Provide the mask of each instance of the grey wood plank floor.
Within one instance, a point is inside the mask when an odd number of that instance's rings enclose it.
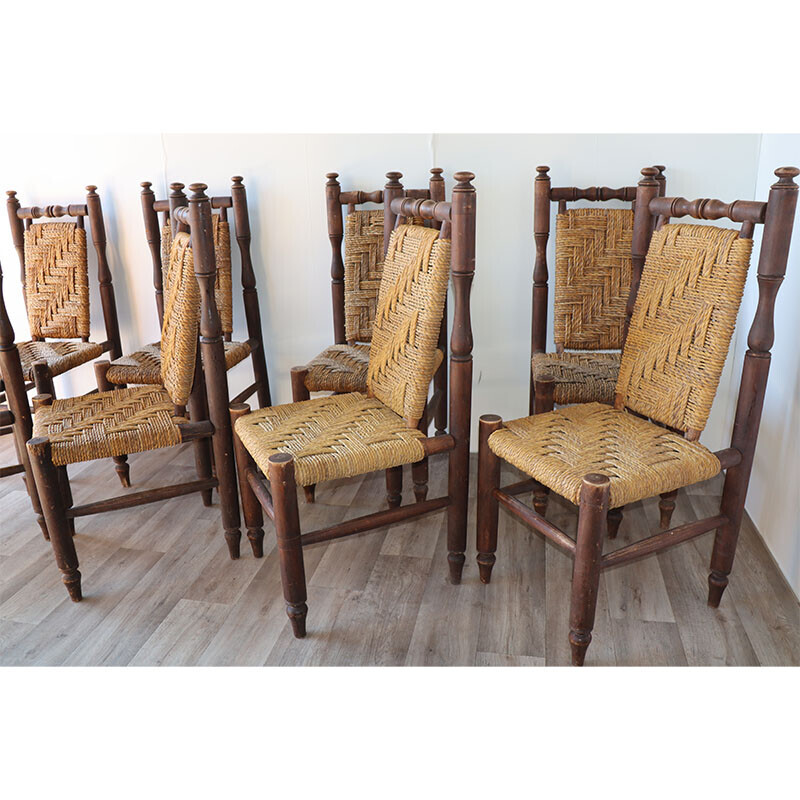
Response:
[[[571,561],[502,510],[497,561],[491,586],[481,586],[474,560],[474,462],[468,556],[462,586],[450,586],[446,579],[445,515],[441,512],[402,525],[305,550],[309,595],[308,638],[293,639],[284,611],[274,534],[268,522],[264,559],[253,559],[245,540],[239,562],[228,560],[217,507],[204,508],[196,495],[125,511],[78,519],[76,543],[83,573],[84,602],[69,602],[47,542],[39,534],[20,475],[0,480],[0,665],[423,665],[534,666],[568,664],[567,623]],[[731,584],[717,612],[704,604],[711,535],[602,575],[594,642],[588,650],[587,665],[800,665],[800,606],[749,520],[744,525]],[[383,474],[372,475],[318,486],[316,505],[301,504],[301,518],[309,530],[383,507]],[[194,477],[192,452],[186,447],[131,456],[133,491]],[[110,461],[70,467],[76,504],[122,492]],[[674,518],[676,523],[711,513],[722,483],[717,479],[680,494]],[[652,529],[658,517],[656,503],[650,500],[627,509],[616,546],[624,545]],[[575,509],[553,497],[547,516],[574,535]],[[446,482],[446,456],[431,458],[431,495],[442,492]],[[0,465],[14,461],[11,437],[1,437]],[[405,473],[404,500],[411,500],[410,473]],[[509,469],[503,481],[519,479]]]

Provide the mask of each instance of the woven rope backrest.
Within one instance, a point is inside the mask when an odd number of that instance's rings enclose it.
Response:
[[[189,233],[180,232],[174,237],[164,285],[164,312],[161,345],[161,380],[175,405],[186,405],[192,389],[197,354],[200,310],[200,292],[195,273]]]
[[[556,259],[554,305],[554,339],[556,344],[565,348],[583,350],[620,349],[624,341],[625,309],[631,282],[631,255],[634,213],[628,209],[587,208],[570,210],[556,216]]]
[[[212,216],[213,235],[217,268],[215,286],[215,297],[224,335],[233,333],[232,279],[230,225],[227,220],[222,220],[217,213]],[[172,241],[171,226],[167,224],[162,227],[161,243],[162,247],[162,265],[164,286],[166,284],[166,272],[169,265]]]
[[[438,239],[439,230],[415,225],[401,225],[392,232],[384,264],[370,350],[367,383],[368,391],[401,416],[414,421],[421,419],[427,401],[428,389],[436,364],[436,350],[449,278],[450,262],[450,240]]]
[[[345,315],[345,333],[348,341],[370,342],[372,335],[372,330],[383,267],[384,210],[356,210],[346,216],[344,251]]]
[[[684,432],[691,429],[699,434],[706,424],[728,350],[744,288],[753,240],[739,238],[738,231],[697,224],[669,224],[654,233],[650,244],[622,358],[616,393],[625,406],[656,421]]]
[[[86,231],[73,222],[35,223],[24,234],[25,288],[27,309],[31,334],[35,337],[76,338],[89,337],[90,331],[89,294]]]

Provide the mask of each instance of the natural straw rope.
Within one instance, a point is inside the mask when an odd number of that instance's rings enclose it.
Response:
[[[554,379],[554,402],[559,405],[592,402],[599,402],[612,405],[619,371],[620,353],[582,352],[564,352],[560,354],[550,353],[535,353],[532,359],[532,372],[534,380],[551,375]]]
[[[24,234],[25,288],[27,310],[32,337],[76,338],[89,337],[90,323],[86,231],[73,222],[35,223]]]
[[[51,375],[56,376],[99,357],[103,352],[102,346],[96,343],[76,341],[29,341],[18,343],[17,347],[26,380],[33,380],[33,364],[37,361],[46,361]]]
[[[308,371],[305,381],[306,388],[310,391],[329,391],[345,393],[357,391],[366,392],[367,384],[367,373],[370,346],[366,344],[357,344],[353,345],[342,344],[329,347],[307,364]]]
[[[378,293],[383,270],[384,210],[361,210],[350,213],[346,218],[344,248],[345,327],[346,339],[355,342],[371,342],[372,326],[376,311]]]

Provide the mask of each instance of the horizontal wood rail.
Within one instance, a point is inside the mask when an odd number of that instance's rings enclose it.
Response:
[[[637,186],[631,186],[618,188],[600,187],[593,186],[582,189],[575,187],[556,187],[551,189],[550,194],[551,201],[569,201],[586,200],[599,202],[611,200],[632,201],[636,199]]]
[[[211,197],[210,202],[212,209],[233,208],[232,196],[219,196],[217,197]]]
[[[58,218],[64,216],[81,217],[88,216],[88,208],[86,204],[71,204],[66,206],[58,205],[50,205],[43,207],[34,206],[30,207],[23,207],[16,210],[16,214],[19,219]]]
[[[254,382],[248,386],[244,389],[231,400],[231,404],[235,404],[242,403],[249,398],[254,394],[258,387],[258,383]]]
[[[197,422],[182,423],[178,425],[181,435],[182,442],[186,442],[209,437],[213,435],[215,430],[213,423],[208,420],[195,421]]]
[[[718,516],[702,519],[658,533],[608,554],[601,560],[601,568],[603,569],[629,562],[668,548],[696,537],[715,529],[728,522],[728,518],[722,514]]]
[[[574,555],[576,546],[574,541],[566,534],[532,509],[499,489],[494,489],[492,493],[497,500],[512,513],[535,530],[543,535],[567,553]]]
[[[442,389],[436,389],[433,393],[426,406],[425,414],[429,422],[433,420],[441,404],[443,393]]]
[[[726,470],[739,464],[742,459],[742,453],[736,447],[730,447],[715,452],[714,455],[720,461],[722,470]]]
[[[358,190],[342,192],[339,195],[339,203],[343,205],[360,204],[369,202],[379,204],[383,203],[383,190],[378,190],[371,192],[366,192]]]
[[[691,200],[681,197],[657,197],[650,200],[649,211],[653,216],[678,217],[689,216],[696,219],[713,220],[727,218],[734,222],[749,222],[757,224],[764,223],[766,215],[767,203],[755,201],[737,200],[729,203],[716,199],[703,198]]]
[[[246,473],[246,478],[248,483],[267,516],[274,521],[274,507],[271,494],[262,481],[257,471],[253,469],[249,469]]]
[[[8,477],[17,474],[24,472],[24,467],[21,463],[16,465],[10,466],[0,468],[0,478]]]
[[[217,487],[219,483],[215,477],[196,481],[156,488],[76,506],[66,510],[66,517],[72,518],[85,516],[133,507],[189,494]]]
[[[527,479],[504,487],[500,487],[500,491],[511,496],[524,493],[533,489],[536,483],[533,479]]]
[[[424,219],[446,222],[451,222],[451,203],[448,202],[409,198],[395,198],[391,203],[391,212],[399,216],[406,217],[420,217]]]
[[[455,440],[453,436],[449,434],[431,437],[421,440],[422,445],[425,451],[425,455],[429,456],[455,449]]]
[[[337,525],[304,534],[300,537],[303,546],[329,541],[392,524],[400,521],[417,517],[449,506],[451,502],[449,496],[445,496],[394,508],[352,519]],[[251,486],[254,484],[249,480]]]
[[[14,421],[14,416],[9,410],[5,409],[0,409],[0,426],[4,427],[12,425]]]

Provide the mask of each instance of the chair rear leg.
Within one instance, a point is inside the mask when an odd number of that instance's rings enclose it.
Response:
[[[301,402],[310,399],[310,393],[306,386],[306,381],[308,370],[306,366],[297,366],[291,368],[290,372],[292,395],[293,402]],[[315,503],[315,484],[303,487],[305,499],[307,503]]]
[[[124,388],[122,387],[116,387],[108,381],[107,372],[110,367],[110,361],[106,360],[102,360],[94,363],[95,376],[99,392],[111,391],[116,388]],[[115,470],[117,474],[121,484],[125,488],[130,488],[131,484],[130,479],[130,468],[127,455],[121,455],[112,457],[115,466]]]
[[[398,507],[401,503],[402,499],[402,493],[403,473],[402,466],[399,466],[390,468],[385,471],[386,485],[386,497],[387,503],[390,508]]]
[[[534,414],[547,413],[554,409],[554,397],[555,379],[549,375],[543,375],[534,380]],[[533,505],[536,512],[544,517],[546,513],[550,490],[536,480],[533,492]]]
[[[417,502],[424,502],[427,496],[429,475],[429,465],[428,458],[426,457],[412,464],[411,469],[414,495]],[[419,424],[419,429],[427,436],[429,424],[427,412],[424,412]]]
[[[623,518],[623,507],[609,509],[607,516],[607,534],[609,539],[612,540],[616,538]]]
[[[230,410],[240,494],[245,525],[253,554],[257,558],[263,557],[263,541],[264,537],[262,508],[251,487],[247,478],[248,472],[252,470],[257,474],[257,467],[249,453],[242,443],[235,429],[236,420],[250,412],[250,406],[244,403],[231,405]]]
[[[728,577],[732,569],[742,519],[744,512],[744,506],[749,480],[749,466],[738,465],[727,470],[720,507],[720,511],[728,518],[728,522],[717,529],[712,553],[708,583],[708,605],[713,608],[718,608],[729,581]]]
[[[31,439],[27,445],[32,468],[57,565],[62,574],[62,579],[72,600],[77,603],[82,599],[81,584],[81,575],[78,569],[79,565],[72,535],[66,515],[63,490],[58,469],[53,463],[50,440],[45,437]]]
[[[268,472],[274,507],[276,535],[278,545],[282,583],[287,612],[295,638],[302,638],[306,635],[307,597],[306,582],[302,549],[293,458],[290,454],[280,453],[269,457]]]
[[[489,446],[488,441],[491,434],[502,427],[502,420],[498,415],[482,415],[479,420],[479,451],[476,540],[478,553],[477,558],[481,583],[489,584],[492,570],[496,560],[499,509],[497,500],[493,495],[493,491],[499,487],[501,464],[501,459],[493,453]]]
[[[584,476],[580,497],[579,514],[572,580],[569,639],[573,666],[582,666],[592,638],[599,584],[603,537],[607,524],[610,484],[608,477],[591,473]]]
[[[671,518],[676,505],[676,498],[678,494],[678,490],[662,493],[659,500],[660,520],[660,529],[667,530],[670,526]]]
[[[259,404],[259,408],[265,408],[272,405],[271,396],[263,341],[259,336],[259,345],[251,355],[254,376],[257,387],[256,391]]]
[[[448,318],[447,303],[445,300],[442,322],[439,335],[438,348],[443,354],[443,360],[434,376],[434,391],[440,391],[441,395],[438,407],[435,414],[434,422],[436,435],[442,435],[447,432],[448,422],[447,416],[448,408],[448,349],[447,332]]]

